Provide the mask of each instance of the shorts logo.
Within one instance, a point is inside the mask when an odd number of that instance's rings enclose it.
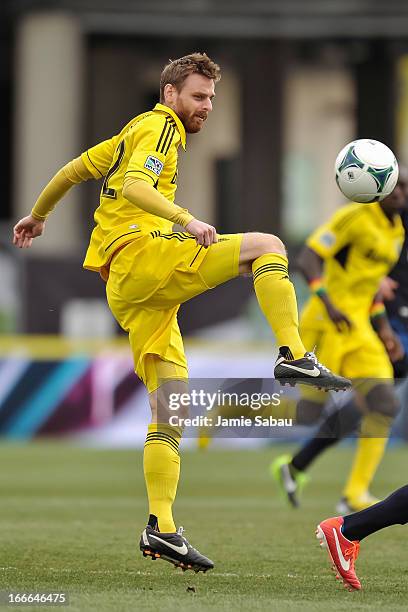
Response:
[[[146,160],[144,166],[144,167],[153,172],[159,177],[163,169],[163,163],[158,159],[150,155],[149,155]]]
[[[320,236],[319,241],[321,244],[327,247],[331,247],[335,242],[335,237],[332,233],[328,232],[326,232]]]

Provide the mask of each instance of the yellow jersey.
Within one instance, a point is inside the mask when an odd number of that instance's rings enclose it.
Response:
[[[354,319],[360,317],[368,318],[373,299],[378,291],[381,279],[388,274],[398,260],[404,238],[404,230],[400,215],[395,215],[392,221],[385,215],[379,203],[363,204],[350,203],[336,212],[328,222],[318,228],[309,238],[306,244],[324,260],[324,272],[322,280],[333,304]],[[310,302],[321,301],[319,297],[313,296]]]
[[[85,268],[99,272],[109,261],[114,252],[121,246],[137,238],[139,234],[157,230],[167,233],[172,231],[172,222],[142,210],[122,196],[122,187],[127,176],[148,181],[169,201],[174,202],[177,185],[177,165],[179,145],[186,146],[186,133],[182,122],[173,110],[163,104],[156,104],[153,110],[137,116],[124,127],[120,133],[82,153],[81,158],[95,179],[103,178],[99,205],[94,216],[96,226],[93,230],[84,263]]]

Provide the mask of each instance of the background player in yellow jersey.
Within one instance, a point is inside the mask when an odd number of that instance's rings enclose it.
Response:
[[[361,419],[360,433],[354,464],[338,508],[339,512],[359,510],[377,501],[369,493],[368,489],[385,449],[391,422],[399,408],[393,385],[393,370],[390,360],[399,360],[403,355],[403,348],[388,322],[383,305],[379,301],[377,292],[381,281],[398,260],[404,237],[404,230],[399,213],[405,208],[408,195],[408,177],[406,169],[401,169],[399,180],[394,192],[380,203],[366,204],[349,204],[334,214],[328,222],[317,229],[308,239],[299,259],[299,265],[314,294],[307,303],[301,317],[301,334],[307,343],[315,344],[329,368],[355,380],[354,401],[347,403],[339,413],[326,419],[315,436],[292,457],[280,456],[271,465],[272,472],[288,499],[294,506],[298,505],[298,493],[305,481],[305,471],[316,456],[343,435],[337,429],[343,425],[352,431]],[[321,415],[326,399],[321,393],[305,389],[297,405],[288,405],[286,409],[300,423],[311,423]],[[336,422],[336,430],[330,431],[331,421]]]
[[[176,205],[174,199],[177,183],[177,156],[179,146],[186,147],[186,133],[196,133],[201,130],[212,108],[215,84],[220,78],[220,68],[205,54],[194,53],[171,62],[162,71],[160,83],[160,103],[151,111],[139,115],[127,124],[118,135],[93,147],[61,169],[41,193],[30,215],[18,222],[14,229],[14,244],[19,247],[30,247],[34,237],[41,235],[46,217],[58,201],[72,185],[91,178],[103,180],[99,207],[95,213],[95,226],[84,262],[85,268],[99,272],[106,281],[107,299],[112,312],[122,327],[128,332],[136,371],[147,387],[153,418],[148,430],[144,452],[144,471],[149,503],[149,520],[139,543],[143,554],[163,558],[184,569],[205,570],[213,567],[213,562],[196,551],[176,529],[172,514],[180,470],[179,445],[182,429],[169,424],[167,393],[187,391],[188,370],[176,314],[181,303],[240,274],[253,272],[255,291],[261,308],[272,328],[281,347],[274,374],[282,381],[302,378],[307,384],[333,389],[343,389],[350,385],[349,381],[334,375],[320,364],[312,353],[307,353],[299,335],[295,292],[288,276],[288,264],[284,245],[275,235],[255,233],[218,236],[214,227],[193,217],[187,210]],[[181,224],[187,232],[172,232],[173,223]]]

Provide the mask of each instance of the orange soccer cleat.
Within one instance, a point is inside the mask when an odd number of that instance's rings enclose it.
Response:
[[[316,536],[320,541],[320,545],[327,548],[330,559],[332,563],[332,569],[336,574],[336,579],[342,579],[345,587],[350,590],[361,590],[361,584],[355,572],[354,565],[359,553],[360,545],[358,541],[351,541],[344,537],[341,530],[344,521],[342,517],[334,517],[325,520],[318,525],[316,531]]]

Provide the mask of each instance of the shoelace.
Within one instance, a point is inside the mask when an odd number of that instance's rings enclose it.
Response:
[[[183,527],[181,525],[177,530],[177,534],[181,536],[190,550],[191,551],[193,551],[199,554],[197,550],[189,543],[183,535],[184,531],[185,531]]]
[[[318,361],[316,355],[313,353],[315,352],[307,352],[305,355],[306,358],[311,361],[317,366],[323,370],[327,372],[330,372],[330,370]]]
[[[352,545],[346,549],[345,550],[345,554],[346,556],[350,556],[350,558],[354,566],[354,562],[357,558],[359,553],[360,546],[359,542],[352,542]]]

